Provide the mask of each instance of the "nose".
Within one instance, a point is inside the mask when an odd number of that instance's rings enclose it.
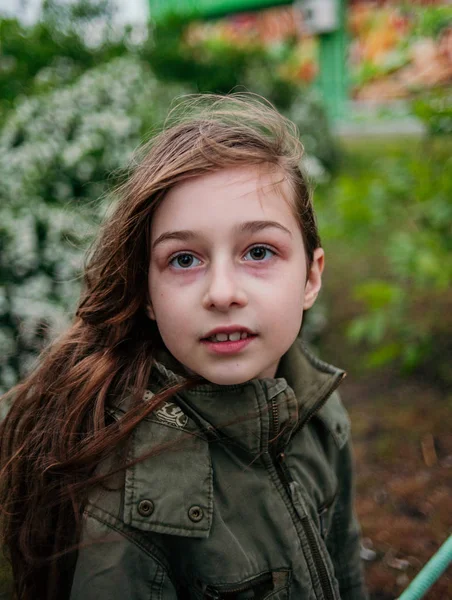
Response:
[[[202,300],[203,307],[209,310],[216,309],[222,312],[226,312],[232,307],[242,307],[247,305],[248,301],[247,295],[240,282],[237,274],[233,266],[228,264],[218,264],[212,265],[207,278],[207,286]]]

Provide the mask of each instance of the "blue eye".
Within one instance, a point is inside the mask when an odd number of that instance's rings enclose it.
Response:
[[[277,253],[265,246],[255,246],[248,251],[245,255],[244,259],[254,261],[254,262],[259,261],[264,261],[268,260]],[[246,258],[249,254],[251,258]]]
[[[177,255],[171,259],[169,264],[175,268],[179,270],[184,269],[188,269],[191,267],[201,265],[201,261],[189,253],[182,253]],[[195,265],[195,260],[197,262]]]

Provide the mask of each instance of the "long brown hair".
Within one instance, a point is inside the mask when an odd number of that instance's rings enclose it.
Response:
[[[21,600],[62,599],[71,581],[64,582],[65,560],[77,543],[81,512],[89,489],[100,479],[93,473],[99,462],[126,443],[130,433],[141,420],[172,394],[194,383],[190,380],[157,394],[148,404],[141,401],[148,383],[153,360],[162,343],[157,327],[146,315],[148,268],[150,257],[150,225],[154,211],[171,187],[184,180],[227,167],[267,164],[279,170],[293,190],[294,206],[304,239],[308,261],[312,260],[314,249],[320,245],[308,184],[300,169],[300,161],[303,151],[296,128],[264,100],[249,94],[234,94],[229,96],[190,96],[182,99],[171,112],[162,131],[139,151],[128,180],[115,191],[118,198],[111,216],[105,221],[86,261],[83,290],[72,326],[42,354],[38,367],[2,399],[12,405],[0,428],[0,496],[1,542],[12,564],[16,596]],[[108,421],[105,410],[111,397],[133,399],[132,408],[117,422]]]

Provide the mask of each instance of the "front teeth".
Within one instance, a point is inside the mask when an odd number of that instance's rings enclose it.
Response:
[[[210,341],[218,342],[233,341],[237,341],[241,339],[245,339],[248,335],[247,332],[243,331],[244,332],[236,332],[229,334],[223,333],[219,333],[214,335],[209,338]]]
[[[215,338],[216,341],[227,341],[228,339],[228,334],[222,333],[218,333],[220,334],[216,334],[213,336],[211,337]]]

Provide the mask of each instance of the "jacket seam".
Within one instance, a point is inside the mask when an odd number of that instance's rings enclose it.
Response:
[[[150,525],[148,530],[153,530],[153,526],[159,526],[167,528],[176,531],[182,530],[188,532],[192,532],[203,531],[201,532],[209,531],[209,526],[203,529],[199,528],[189,528],[182,525],[177,525],[177,526],[165,523],[161,521],[155,522],[148,521]],[[146,522],[140,520],[134,519],[135,522],[139,522],[141,524],[146,524]]]
[[[153,579],[151,587],[151,591],[150,600],[153,600],[154,596],[154,589],[156,583],[158,585],[157,589],[158,595],[157,600],[161,600],[162,598],[162,590],[165,572],[164,571],[158,563],[157,567],[156,572]],[[156,581],[159,576],[159,580],[158,582]]]
[[[268,569],[264,569],[255,574],[251,576],[245,577],[238,581],[234,581],[234,585],[239,585],[251,582],[258,577],[265,574],[270,573],[272,574],[276,572],[288,572],[288,583],[280,589],[285,589],[290,583],[290,578],[292,574],[292,569],[287,566],[280,566],[274,568]],[[222,581],[216,579],[214,585],[217,586],[225,585],[229,585],[232,583],[229,581]],[[275,591],[280,591],[279,589]]]

